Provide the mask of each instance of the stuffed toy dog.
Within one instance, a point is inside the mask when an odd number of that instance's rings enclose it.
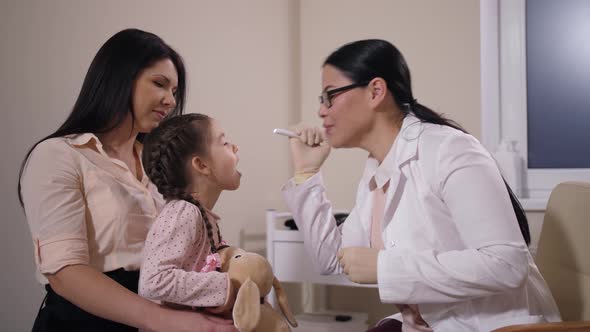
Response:
[[[287,323],[280,313],[272,308],[265,298],[274,287],[280,309],[290,324],[296,328],[297,323],[289,307],[286,296],[279,281],[274,275],[269,262],[263,257],[255,253],[247,252],[237,247],[227,247],[218,251],[221,261],[221,272],[227,272],[232,284],[237,291],[237,295],[232,314],[235,327],[242,332],[284,332],[291,331]]]

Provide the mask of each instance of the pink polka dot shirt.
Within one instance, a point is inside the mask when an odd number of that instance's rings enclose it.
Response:
[[[228,296],[229,278],[227,274],[214,271],[210,272],[200,272],[205,265],[207,256],[211,253],[210,244],[205,224],[199,210],[194,204],[180,200],[174,200],[167,203],[150,229],[143,252],[143,260],[140,272],[139,291],[140,295],[149,299],[166,303],[194,307],[216,307],[225,304]],[[212,224],[215,243],[218,245],[217,230],[219,217],[205,208],[209,222]]]

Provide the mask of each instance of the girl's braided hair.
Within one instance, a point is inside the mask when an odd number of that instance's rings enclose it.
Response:
[[[200,202],[193,198],[186,188],[191,183],[187,166],[190,159],[194,156],[205,156],[209,153],[210,127],[211,118],[202,114],[185,114],[167,119],[145,137],[142,158],[143,165],[147,175],[167,201],[175,199],[187,201],[197,206],[202,216],[210,243],[212,254],[217,251],[213,237],[213,229],[206,212]],[[221,243],[221,237],[218,226],[217,232],[218,239]]]

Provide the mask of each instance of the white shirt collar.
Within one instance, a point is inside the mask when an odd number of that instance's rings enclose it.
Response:
[[[376,187],[379,188],[383,187],[395,174],[399,173],[399,169],[403,163],[411,159],[416,155],[417,147],[417,141],[422,131],[421,121],[414,115],[410,113],[404,119],[399,133],[380,166],[377,160],[369,155],[365,167],[365,172],[362,179],[368,184],[371,191]]]

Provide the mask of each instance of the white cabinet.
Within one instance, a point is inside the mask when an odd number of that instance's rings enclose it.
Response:
[[[305,250],[303,243],[303,236],[299,230],[292,230],[284,226],[285,221],[291,218],[290,212],[278,212],[274,210],[267,210],[266,215],[267,239],[267,258],[273,268],[275,276],[282,282],[303,282],[327,285],[334,285],[360,287],[378,287],[375,285],[362,285],[351,282],[344,275],[321,275],[315,268],[312,263],[311,259]]]
[[[376,287],[376,285],[362,285],[351,282],[344,275],[321,275],[315,268],[303,245],[303,236],[300,231],[287,228],[284,224],[286,220],[293,218],[289,212],[278,212],[274,210],[267,210],[266,215],[267,241],[267,259],[271,263],[275,275],[279,281],[284,282],[311,283],[315,284],[360,287]],[[368,328],[367,321],[368,313],[336,313],[323,311],[315,313],[306,313],[296,316],[301,326],[292,331],[299,332],[313,331],[318,332],[331,332],[364,331]],[[344,322],[338,322],[334,317],[345,315],[351,320]],[[270,294],[267,298],[274,307],[275,303],[274,294]]]
[[[280,281],[289,282],[306,282],[329,285],[339,285],[359,287],[376,287],[376,285],[361,285],[350,282],[347,278],[342,275],[321,275],[314,267],[310,258],[304,248],[303,241],[303,236],[299,230],[291,230],[284,226],[284,222],[291,218],[291,214],[287,212],[278,212],[274,210],[267,210],[266,214],[267,232],[267,257],[273,268],[275,275]]]

